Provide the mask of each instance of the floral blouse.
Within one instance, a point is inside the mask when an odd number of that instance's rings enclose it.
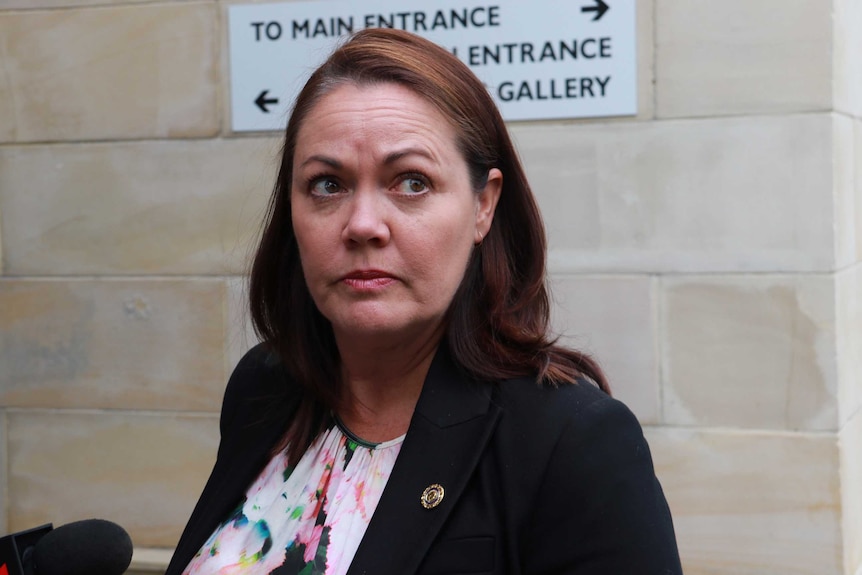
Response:
[[[184,571],[184,575],[276,574],[281,575],[333,575],[346,573],[384,489],[402,444],[404,436],[379,444],[373,444],[360,440],[336,421],[318,436],[295,465],[290,465],[285,452],[277,454],[247,491],[245,498],[231,515],[217,528]]]

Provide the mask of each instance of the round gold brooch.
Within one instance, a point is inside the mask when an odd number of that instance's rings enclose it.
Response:
[[[432,484],[425,488],[420,499],[422,506],[427,509],[431,509],[434,508],[440,504],[444,497],[444,488],[438,484]]]

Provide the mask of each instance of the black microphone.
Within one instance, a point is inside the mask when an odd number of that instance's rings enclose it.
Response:
[[[2,570],[8,563],[8,575],[122,575],[130,565],[133,549],[132,542],[127,532],[120,526],[109,521],[97,519],[88,519],[67,524],[52,530],[50,525],[5,537],[12,541],[12,550],[17,547],[18,557],[0,558],[0,575],[5,575]]]
[[[52,530],[52,524],[47,524],[39,527],[8,535],[0,538],[0,575],[24,575],[24,556],[32,553],[33,548],[40,539],[46,534]]]

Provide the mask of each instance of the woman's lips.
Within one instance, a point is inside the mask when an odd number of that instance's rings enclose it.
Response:
[[[378,270],[357,270],[349,273],[342,278],[342,282],[354,289],[362,291],[369,291],[383,288],[395,282],[397,278],[386,272]]]

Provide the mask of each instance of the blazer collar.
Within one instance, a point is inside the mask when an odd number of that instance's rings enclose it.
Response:
[[[500,409],[491,402],[492,385],[475,382],[461,373],[450,357],[443,341],[429,370],[404,442],[381,499],[352,562],[348,575],[402,575],[415,572],[462,492],[495,428]],[[219,523],[226,518],[238,500],[266,463],[269,451],[284,431],[287,418],[295,410],[299,395],[292,397],[281,414],[285,419],[265,418],[251,425],[243,424],[241,433],[232,436],[220,449],[223,453],[191,518],[167,572],[171,575],[180,573]],[[433,509],[425,509],[421,503],[422,492],[431,484],[441,485],[445,491],[442,501]],[[264,410],[253,409],[248,405],[248,411],[259,413]]]
[[[475,382],[461,373],[450,357],[444,340],[431,365],[400,453],[377,507],[351,565],[347,575],[401,575],[415,572],[445,521],[457,503],[493,432],[499,416],[499,408],[491,402],[491,385]],[[437,506],[427,509],[421,503],[423,492],[431,485],[443,486],[443,497]]]

